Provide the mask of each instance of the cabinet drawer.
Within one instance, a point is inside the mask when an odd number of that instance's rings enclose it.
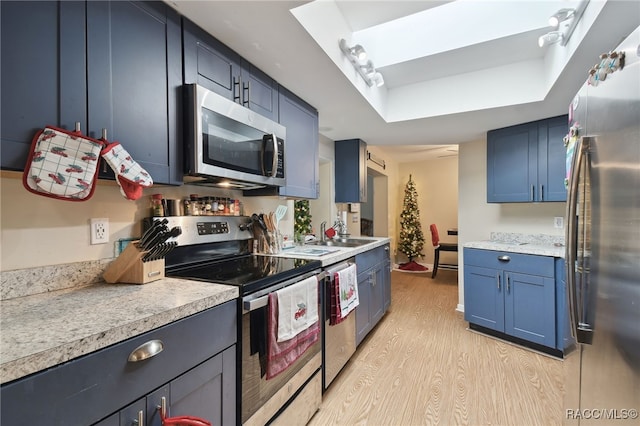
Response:
[[[464,248],[464,264],[487,268],[510,271],[541,276],[554,277],[554,257],[497,251],[480,249]],[[500,256],[509,260],[499,260]]]
[[[208,359],[235,343],[237,334],[237,301],[231,301],[215,307],[50,369],[10,383],[1,388],[2,409],[1,424],[22,425],[46,424],[50,425],[91,424],[122,408]],[[136,362],[128,362],[128,357],[137,348],[150,340],[161,340],[164,346],[163,350],[155,356]]]
[[[367,270],[380,263],[389,259],[389,245],[384,245],[386,246],[381,246],[360,254],[355,257],[357,268],[358,273],[363,272]]]

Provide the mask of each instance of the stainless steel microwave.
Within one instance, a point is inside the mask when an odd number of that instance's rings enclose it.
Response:
[[[286,131],[285,127],[251,110],[197,84],[185,85],[185,134],[186,158],[185,183],[207,184],[235,189],[251,189],[285,185],[284,164],[285,159],[284,152]]]

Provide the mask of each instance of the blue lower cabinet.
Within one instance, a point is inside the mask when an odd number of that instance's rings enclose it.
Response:
[[[169,416],[187,415],[201,417],[216,425],[236,425],[236,372],[237,302],[231,301],[73,360],[0,386],[1,409],[0,425],[94,425],[107,426],[140,424],[148,426],[162,426],[159,408],[165,406]],[[136,362],[130,355],[159,340],[164,348],[151,357]]]
[[[555,282],[553,278],[522,274],[511,272],[505,272],[506,289],[505,298],[505,333],[529,341],[551,347],[555,347],[555,327],[556,323],[555,308]]]
[[[357,276],[359,304],[356,310],[356,346],[360,344],[379,322],[387,311],[391,303],[391,283],[389,245],[384,245],[357,255],[355,259],[358,272]]]
[[[564,327],[562,321],[557,321],[565,312],[558,309],[558,303],[565,303],[557,300],[556,271],[556,263],[552,257],[464,248],[464,272],[465,320],[472,324],[510,336],[547,347],[562,350],[564,346],[558,336],[558,330]]]
[[[505,301],[501,286],[501,271],[494,269],[478,267],[465,264],[464,271],[465,320],[496,331],[504,331],[504,307]]]

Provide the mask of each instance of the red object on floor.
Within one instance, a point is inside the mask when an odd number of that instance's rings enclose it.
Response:
[[[428,271],[428,268],[422,265],[421,265],[414,261],[412,261],[399,265],[399,269],[403,270],[416,271]]]

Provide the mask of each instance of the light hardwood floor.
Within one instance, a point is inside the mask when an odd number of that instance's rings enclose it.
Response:
[[[562,421],[562,374],[563,362],[504,342],[469,331],[461,313],[455,311],[458,298],[457,271],[441,270],[434,281],[429,274],[392,273],[392,302],[390,310],[367,338],[325,394],[320,409],[310,421],[310,426],[331,425],[545,425],[559,425]]]

